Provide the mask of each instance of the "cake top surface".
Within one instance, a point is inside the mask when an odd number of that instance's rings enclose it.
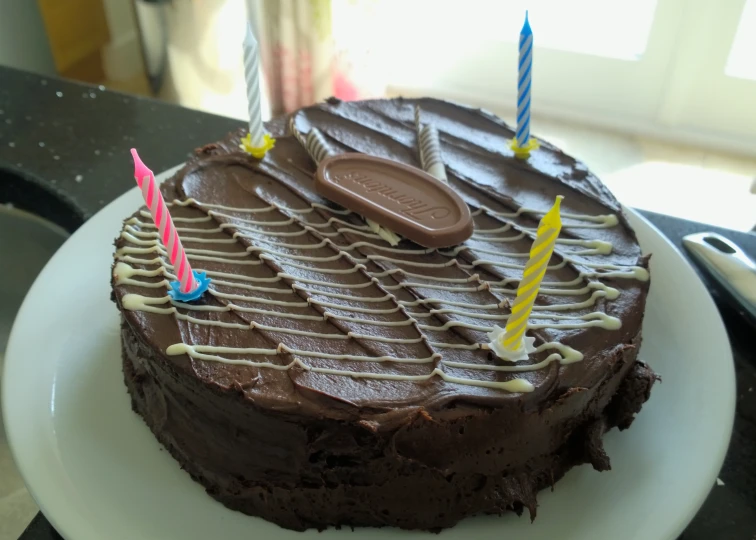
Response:
[[[460,405],[537,407],[573,388],[593,387],[612,371],[617,352],[630,346],[639,331],[648,287],[647,263],[616,199],[584,165],[545,142],[525,161],[514,158],[508,144],[514,132],[501,120],[487,112],[433,99],[397,99],[354,102],[328,101],[267,125],[278,141],[261,162],[239,150],[240,133],[203,148],[162,188],[191,263],[213,279],[209,292],[193,305],[170,302],[165,289],[174,274],[148,212],[143,209],[127,220],[117,245],[113,292],[128,324],[166,360],[211,385],[236,392],[258,406],[286,411],[306,410],[327,417],[386,415],[419,407],[437,409]],[[315,126],[337,152],[358,152],[420,167],[414,118],[415,104],[421,107],[424,122],[438,128],[449,185],[469,205],[475,228],[472,238],[452,248],[428,249],[406,240],[394,247],[372,231],[363,218],[319,196],[313,187],[316,165],[303,146],[303,137]],[[495,325],[504,326],[540,217],[551,207],[557,195],[562,195],[562,231],[530,320],[528,334],[536,338],[537,352],[521,363],[503,362],[488,349],[486,333]]]

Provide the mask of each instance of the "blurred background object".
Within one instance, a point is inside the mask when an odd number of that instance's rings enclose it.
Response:
[[[535,39],[533,86],[533,132],[585,161],[627,205],[748,231],[756,224],[756,198],[751,189],[756,171],[756,62],[751,61],[756,45],[756,0],[639,0],[619,3],[600,0],[470,0],[463,5],[453,0],[36,0],[5,0],[0,9],[0,42],[0,63],[48,73],[55,69],[60,75],[244,120],[246,104],[241,45],[246,21],[251,19],[263,53],[263,117],[283,114],[333,95],[346,100],[399,95],[430,95],[484,107],[511,121],[515,111],[517,38],[524,10],[529,8]]]
[[[152,94],[158,94],[162,86],[167,66],[168,25],[167,20],[168,16],[166,9],[168,0],[134,0],[136,16],[141,42],[141,48],[145,64],[144,69],[149,81]]]
[[[43,74],[55,74],[55,67],[44,25],[37,3],[24,0],[6,0],[0,7],[0,64],[33,71]]]

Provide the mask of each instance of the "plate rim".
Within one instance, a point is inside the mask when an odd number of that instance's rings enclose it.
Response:
[[[45,480],[25,456],[19,445],[19,420],[10,411],[16,408],[9,396],[13,395],[10,379],[7,375],[21,359],[16,359],[15,349],[23,347],[15,342],[21,341],[19,328],[24,324],[21,315],[28,310],[27,305],[40,280],[38,276],[27,294],[12,327],[7,347],[0,391],[3,419],[11,455],[23,479],[27,489],[34,499],[42,513],[60,535],[69,540],[86,533],[63,515],[64,509],[47,499],[43,488]],[[726,407],[729,420],[725,430],[727,436],[724,443],[719,444],[716,455],[712,457],[713,473],[707,473],[713,486],[729,449],[735,415],[736,397],[736,386],[734,362],[725,325],[714,302],[699,275],[694,272],[696,285],[704,294],[705,300],[716,319],[716,330],[728,345],[719,364],[729,372],[722,376],[726,378],[728,395]],[[660,230],[637,211],[622,205],[622,211],[632,219],[628,221],[640,220],[647,227],[692,270],[692,266],[679,249]],[[709,494],[709,490],[696,493],[685,516],[678,516],[678,526],[670,529],[669,540],[674,540],[687,526],[700,509]],[[55,265],[61,253],[65,252],[66,244],[73,242],[77,234],[82,234],[91,220],[89,220],[67,240],[50,260],[40,274],[41,277],[48,268]],[[94,215],[105,213],[122,199],[133,196],[138,188],[132,188],[115,199]],[[159,182],[165,181],[184,165],[182,164],[167,170],[156,176]],[[53,448],[54,453],[58,454],[58,448]]]
[[[696,272],[693,266],[680,249],[655,225],[637,210],[621,204],[622,211],[626,214],[641,221],[655,234],[675,253],[679,256],[694,274],[696,286],[705,293],[705,301],[713,311],[717,325],[717,330],[724,338],[727,345],[726,352],[722,361],[726,363],[727,377],[727,382],[729,393],[727,408],[729,420],[725,429],[726,436],[724,439],[727,443],[718,445],[718,452],[713,461],[718,466],[708,475],[710,486],[714,487],[730,446],[736,411],[737,400],[736,377],[732,347],[726,327],[719,311],[700,274]],[[700,510],[711,492],[711,490],[696,493],[696,499],[689,509],[686,516],[681,521],[678,527],[673,530],[667,540],[676,540],[684,531]]]

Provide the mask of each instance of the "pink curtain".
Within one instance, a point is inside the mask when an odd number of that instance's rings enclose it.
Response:
[[[272,115],[276,116],[323,100],[331,96],[346,100],[357,100],[375,94],[358,83],[360,71],[364,71],[366,60],[364,52],[347,43],[340,43],[334,38],[333,25],[333,8],[331,0],[261,0],[259,25],[262,45],[264,75],[267,83]],[[346,3],[339,3],[338,8],[357,9],[360,0],[351,0]]]

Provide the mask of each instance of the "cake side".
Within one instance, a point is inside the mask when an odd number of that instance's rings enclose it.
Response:
[[[124,375],[135,409],[186,470],[225,505],[295,529],[349,524],[434,529],[450,526],[466,515],[527,509],[535,517],[537,491],[559,479],[572,465],[589,462],[600,471],[610,466],[600,438],[610,426],[627,427],[647,397],[656,376],[636,359],[648,281],[647,263],[614,198],[584,166],[547,144],[526,163],[506,155],[510,128],[490,114],[435,100],[388,100],[345,104],[334,101],[306,109],[269,125],[279,142],[261,163],[238,151],[238,134],[198,150],[197,157],[162,188],[191,259],[214,276],[210,295],[195,305],[170,304],[164,297],[169,268],[143,210],[128,220],[117,245],[112,294],[123,316]],[[323,200],[312,188],[314,165],[298,139],[316,126],[339,151],[358,151],[418,166],[412,114],[416,102],[439,129],[450,183],[474,212],[476,234],[464,245],[448,250],[426,250],[407,241],[393,249],[366,228],[361,218]],[[530,331],[542,348],[528,363],[502,364],[485,346],[485,332],[497,321],[505,321],[531,242],[531,231],[557,194],[565,195],[564,228],[535,310]],[[519,379],[533,386],[533,392],[512,391]]]
[[[536,518],[536,492],[553,486],[571,467],[589,462],[597,471],[611,468],[602,444],[603,433],[614,426],[628,427],[644,403],[657,376],[636,359],[636,350],[628,346],[616,354],[616,372],[595,390],[581,389],[566,395],[546,409],[512,417],[514,411],[499,409],[442,410],[431,413],[420,407],[404,424],[388,430],[370,422],[316,421],[291,414],[272,414],[268,411],[252,411],[240,388],[201,393],[196,379],[180,372],[142,343],[124,321],[122,328],[124,378],[135,410],[179,463],[214,498],[228,507],[293,530],[322,529],[332,525],[383,526],[433,530],[449,527],[466,517],[482,513],[496,514],[527,509],[532,520]],[[433,455],[426,454],[428,441],[432,441]]]

